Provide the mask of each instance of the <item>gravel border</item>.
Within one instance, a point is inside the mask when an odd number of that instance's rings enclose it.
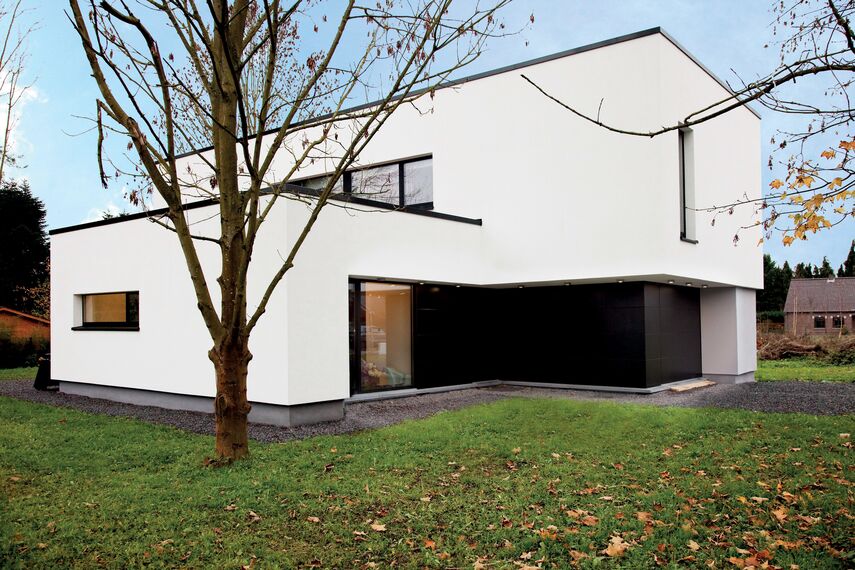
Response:
[[[348,403],[344,420],[291,428],[251,423],[249,430],[250,439],[267,442],[282,442],[319,435],[333,435],[377,428],[409,420],[427,417],[442,411],[458,409],[511,397],[554,398],[697,408],[727,408],[766,412],[797,412],[818,415],[842,415],[855,413],[855,384],[803,382],[760,382],[735,385],[722,384],[680,393],[665,391],[649,395],[524,387],[504,385],[425,394],[387,400]],[[33,389],[31,380],[0,381],[0,396],[71,408],[86,412],[121,417],[128,417],[202,434],[213,434],[213,414],[134,405],[51,391],[44,392]]]

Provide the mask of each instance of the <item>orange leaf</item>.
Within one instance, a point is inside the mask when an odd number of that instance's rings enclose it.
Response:
[[[600,552],[610,557],[619,557],[623,555],[629,546],[620,536],[613,536],[610,540],[609,545]]]

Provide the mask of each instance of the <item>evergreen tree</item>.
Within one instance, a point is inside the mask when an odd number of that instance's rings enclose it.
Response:
[[[849,252],[847,257],[843,264],[843,277],[855,277],[855,240],[853,240],[851,244]]]
[[[843,265],[840,265],[837,272],[837,277],[844,277],[845,275]]]
[[[49,249],[45,220],[46,212],[43,202],[32,195],[27,181],[5,180],[0,183],[0,306],[29,313],[38,309],[36,301],[27,291],[44,283],[48,275]]]
[[[811,277],[810,269],[809,268],[809,264],[805,265],[804,263],[800,262],[796,266],[794,273],[794,278],[807,278]]]
[[[765,254],[763,259],[764,267],[764,289],[757,294],[757,298],[756,307],[758,312],[771,311],[782,311],[785,303],[790,281],[792,277],[792,273],[787,262],[780,269],[769,254]]]
[[[833,267],[831,266],[826,256],[824,256],[821,267],[815,268],[815,276],[821,278],[834,278],[835,274]]]

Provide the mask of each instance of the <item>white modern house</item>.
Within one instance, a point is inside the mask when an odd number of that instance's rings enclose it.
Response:
[[[592,126],[555,105],[521,78],[522,72],[571,106],[595,113],[603,99],[602,119],[628,129],[645,130],[672,123],[728,94],[727,87],[660,29],[651,29],[460,80],[436,91],[431,114],[402,106],[360,156],[358,167],[344,177],[340,207],[326,207],[252,337],[249,389],[251,420],[289,425],[341,417],[347,400],[414,393],[486,382],[506,382],[650,392],[699,376],[722,382],[752,381],[755,368],[755,290],[763,286],[759,230],[742,231],[740,245],[734,246],[733,235],[752,220],[747,208],[719,218],[714,227],[701,208],[761,195],[760,120],[746,107],[689,130],[651,138],[623,136]],[[158,210],[51,231],[52,375],[66,392],[181,409],[211,410],[215,384],[207,354],[210,344],[175,235],[148,220]],[[280,199],[259,238],[250,276],[250,311],[309,214],[305,203]],[[186,213],[197,233],[219,231],[216,203],[189,200]],[[310,189],[325,172],[321,161],[295,178],[293,190]],[[217,246],[199,246],[203,262],[215,276],[219,261]],[[190,169],[200,168],[202,151],[182,158]],[[388,183],[374,192],[359,194],[377,178]]]

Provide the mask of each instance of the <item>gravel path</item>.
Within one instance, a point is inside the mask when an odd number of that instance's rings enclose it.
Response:
[[[314,436],[346,433],[385,426],[407,420],[427,417],[441,411],[457,409],[510,397],[557,398],[699,408],[704,407],[731,408],[768,412],[798,412],[823,415],[855,414],[855,384],[796,382],[763,382],[735,385],[719,385],[681,393],[667,391],[649,395],[503,386],[459,390],[380,401],[352,403],[347,406],[345,418],[335,422],[290,428],[256,424],[250,425],[250,437],[257,441],[278,442]],[[42,392],[32,389],[32,380],[0,381],[0,395],[30,401],[72,408],[86,412],[135,418],[153,423],[167,425],[202,434],[213,434],[213,419],[211,414],[133,405],[55,392]]]

